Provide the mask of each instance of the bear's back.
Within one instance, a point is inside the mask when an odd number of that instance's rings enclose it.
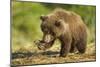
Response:
[[[81,15],[79,15],[72,11],[68,11],[60,8],[58,8],[54,10],[52,14],[53,16],[54,14],[57,18],[58,19],[63,19],[65,22],[70,23],[75,23],[79,21],[81,21],[79,23],[83,22],[80,16]]]

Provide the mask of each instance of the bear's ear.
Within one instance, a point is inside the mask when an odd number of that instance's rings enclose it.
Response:
[[[55,23],[55,26],[59,27],[61,24],[61,20],[57,20]]]
[[[47,16],[42,15],[41,14],[40,19],[43,21],[49,17]]]

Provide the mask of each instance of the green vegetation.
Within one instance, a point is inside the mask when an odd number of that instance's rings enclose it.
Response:
[[[89,34],[88,40],[88,44],[93,43],[95,48],[95,32],[96,16],[96,7],[94,6],[77,5],[71,5],[67,4],[69,5],[63,4],[57,4],[43,3],[27,2],[18,2],[12,1],[12,11],[11,9],[12,13],[11,16],[12,20],[11,24],[12,28],[11,27],[12,33],[12,51],[13,53],[17,51],[23,52],[28,51],[35,52],[37,49],[34,43],[32,42],[35,40],[41,39],[42,35],[42,33],[40,27],[41,22],[39,18],[41,14],[42,15],[45,15],[51,12],[56,8],[63,8],[70,11],[73,11],[79,14],[80,16],[81,14],[81,16],[88,28]],[[53,47],[55,47],[60,43],[55,43],[55,46]],[[57,48],[58,50],[58,47]]]

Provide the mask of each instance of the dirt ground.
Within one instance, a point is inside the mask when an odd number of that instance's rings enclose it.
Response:
[[[20,48],[18,51],[12,52],[11,64],[14,65],[30,65],[45,64],[50,64],[65,63],[79,62],[90,61],[95,61],[96,59],[95,47],[94,43],[92,43],[88,45],[87,48],[86,53],[84,54],[70,53],[64,58],[63,57],[59,57],[59,50],[60,50],[59,46],[55,46],[52,48],[46,51],[41,51],[36,49],[36,48],[32,48],[30,45],[29,47],[22,49],[24,48]],[[34,51],[32,50],[34,49]]]

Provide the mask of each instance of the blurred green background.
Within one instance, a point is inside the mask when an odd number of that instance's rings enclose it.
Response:
[[[14,51],[18,49],[20,47],[26,46],[31,45],[31,46],[34,45],[33,42],[35,40],[41,39],[42,35],[42,30],[41,32],[40,25],[41,23],[39,18],[41,15],[45,15],[51,12],[56,8],[63,8],[67,10],[73,11],[79,14],[80,16],[81,14],[81,16],[88,28],[89,33],[88,42],[89,43],[94,43],[95,41],[95,32],[96,16],[96,7],[94,6],[78,5],[62,4],[57,4],[43,3],[27,2],[18,2],[12,1],[12,3],[11,8],[12,6],[11,13],[12,13],[11,16],[12,20],[11,18],[11,29],[12,33],[11,31],[12,35],[11,34],[12,38],[12,51]]]

